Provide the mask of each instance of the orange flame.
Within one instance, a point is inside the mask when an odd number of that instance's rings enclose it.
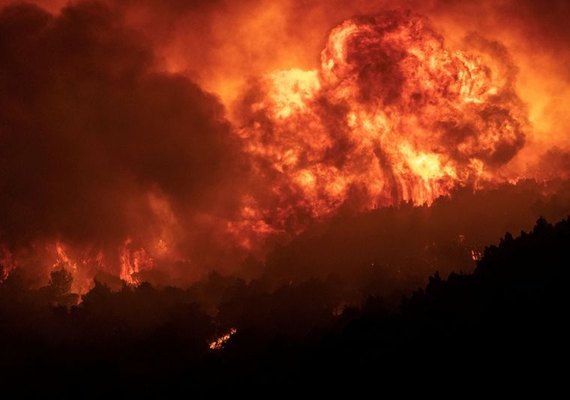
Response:
[[[125,233],[99,249],[80,250],[53,238],[46,238],[48,259],[42,267],[64,266],[72,271],[82,294],[98,268],[116,274],[130,284],[138,284],[137,277],[145,270],[182,260],[197,259],[196,263],[214,265],[216,261],[203,261],[194,254],[207,239],[214,238],[241,255],[248,251],[260,250],[268,237],[280,235],[291,236],[301,232],[310,221],[333,215],[343,208],[358,211],[408,202],[415,204],[431,204],[436,198],[447,195],[458,186],[480,187],[502,181],[516,182],[520,177],[503,173],[502,169],[523,146],[528,125],[526,111],[515,90],[515,70],[505,49],[475,36],[470,37],[463,50],[450,50],[425,18],[403,12],[388,12],[377,16],[352,18],[332,29],[322,52],[319,68],[275,70],[264,75],[251,85],[241,100],[231,104],[233,131],[239,139],[254,176],[233,217],[205,212],[194,218],[206,220],[211,232],[188,232],[181,218],[181,207],[171,204],[172,199],[157,189],[148,194],[148,206],[155,218],[142,231]],[[17,250],[0,248],[0,261],[11,270],[17,263]]]
[[[120,254],[121,267],[120,278],[127,283],[135,285],[139,283],[135,275],[145,269],[149,269],[153,267],[154,261],[152,257],[150,257],[144,248],[133,249],[131,245],[132,241],[130,238],[125,241]],[[159,248],[163,249],[166,244],[163,242],[159,242],[159,246],[163,245]]]
[[[524,109],[514,90],[514,70],[507,59],[488,42],[475,38],[468,51],[448,51],[442,38],[433,31],[426,19],[408,13],[391,12],[374,17],[352,18],[333,29],[321,57],[321,69],[306,71],[295,69],[272,72],[255,84],[237,109],[237,119],[241,126],[238,132],[259,176],[265,178],[268,189],[264,200],[247,199],[243,211],[245,222],[239,227],[252,232],[298,232],[304,225],[304,220],[331,215],[341,207],[348,205],[359,211],[406,201],[416,204],[429,204],[458,186],[472,185],[476,187],[499,179],[497,171],[513,157],[524,144],[526,120]],[[244,237],[244,231],[237,230],[236,236]]]
[[[231,328],[227,333],[214,340],[209,343],[209,349],[212,350],[221,350],[223,347],[229,340],[233,335],[237,333],[237,329],[235,328]]]

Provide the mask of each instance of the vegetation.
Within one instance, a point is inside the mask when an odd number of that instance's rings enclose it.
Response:
[[[63,395],[83,395],[113,392],[163,394],[167,391],[186,390],[189,394],[277,388],[293,390],[309,383],[316,389],[321,384],[333,392],[338,385],[370,385],[395,383],[394,377],[435,376],[441,378],[477,376],[491,379],[506,370],[533,373],[563,361],[568,332],[566,325],[570,256],[570,218],[553,225],[540,218],[532,231],[515,238],[508,232],[497,246],[487,247],[474,273],[452,273],[445,280],[437,273],[430,278],[427,286],[403,298],[396,310],[378,295],[369,297],[361,306],[343,307],[334,281],[310,280],[267,291],[258,283],[213,275],[207,280],[188,289],[168,287],[156,288],[147,283],[114,291],[99,282],[78,303],[71,291],[71,275],[64,270],[53,271],[48,286],[30,290],[21,271],[12,271],[0,285],[0,348],[2,385],[27,392],[52,390]],[[214,351],[207,345],[231,329],[238,331]]]

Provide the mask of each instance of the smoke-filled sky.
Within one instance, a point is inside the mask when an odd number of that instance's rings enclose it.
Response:
[[[568,167],[570,77],[569,73],[570,5],[565,1],[354,1],[285,0],[207,1],[160,0],[43,1],[21,2],[0,0],[0,258],[4,264],[42,271],[61,265],[73,270],[77,278],[87,280],[103,269],[128,281],[141,269],[162,269],[187,282],[214,268],[233,272],[248,253],[262,254],[269,243],[293,237],[312,221],[348,209],[359,211],[410,201],[416,204],[428,203],[460,186],[479,188],[529,177],[541,179],[566,176]]]

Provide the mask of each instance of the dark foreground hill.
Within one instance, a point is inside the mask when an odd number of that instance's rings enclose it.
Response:
[[[55,271],[47,288],[29,290],[16,270],[0,284],[0,380],[4,389],[79,397],[97,394],[156,394],[183,393],[187,395],[242,391],[270,395],[310,389],[323,392],[378,389],[403,383],[402,390],[429,378],[434,385],[447,385],[453,382],[467,382],[474,386],[504,381],[514,375],[519,386],[543,376],[556,381],[568,358],[568,298],[570,279],[570,218],[553,225],[540,218],[532,231],[515,238],[508,232],[497,246],[488,247],[472,274],[451,274],[444,280],[436,272],[425,287],[402,299],[399,309],[390,308],[381,297],[371,297],[360,307],[339,307],[338,296],[329,288],[333,283],[313,280],[267,292],[238,280],[224,286],[227,293],[214,314],[201,300],[200,289],[155,288],[147,284],[114,292],[98,283],[77,306],[69,306],[74,300],[69,292],[70,276],[63,271]],[[227,342],[215,349],[209,349],[209,342],[233,327],[238,330]],[[216,290],[216,282],[210,282],[209,290]]]

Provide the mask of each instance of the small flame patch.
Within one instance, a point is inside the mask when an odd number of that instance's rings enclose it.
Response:
[[[212,350],[221,350],[233,335],[237,333],[237,329],[232,327],[228,332],[212,341],[209,344],[209,349]]]

